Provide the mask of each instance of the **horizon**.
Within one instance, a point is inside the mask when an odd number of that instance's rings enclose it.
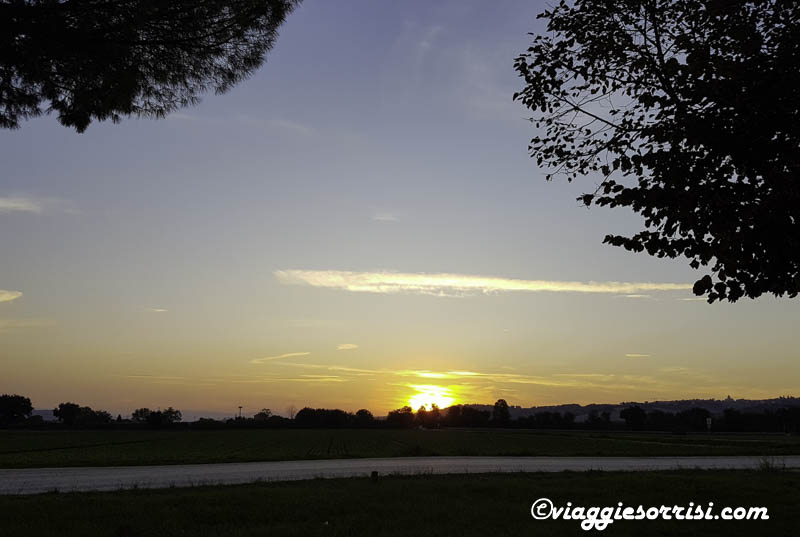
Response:
[[[281,412],[288,406],[373,410],[377,416],[408,404],[507,399],[514,406],[546,406],[611,401],[778,397],[800,385],[797,337],[800,301],[768,297],[711,306],[691,293],[698,273],[679,259],[658,259],[601,244],[605,234],[638,231],[641,219],[630,213],[583,208],[574,200],[595,187],[600,177],[547,182],[526,148],[535,131],[527,110],[511,96],[524,85],[513,70],[513,59],[530,45],[529,32],[541,32],[540,5],[517,1],[500,10],[479,2],[394,4],[359,1],[344,6],[306,0],[288,17],[264,66],[225,95],[204,94],[202,102],[163,119],[94,123],[82,135],[60,126],[51,115],[26,121],[18,131],[0,130],[0,359],[0,392],[25,394],[41,410],[69,401],[118,414],[142,406],[221,412],[240,407]]]
[[[732,403],[771,401],[786,399],[800,399],[797,395],[778,395],[761,399],[753,399],[734,397],[729,394],[724,398],[699,398],[627,401],[578,403],[574,402],[543,405],[533,405],[515,404],[507,401],[509,409],[528,410],[538,408],[555,408],[569,406],[579,406],[583,408],[594,406],[652,405],[657,404],[698,402],[734,402]],[[223,419],[228,418],[236,418],[241,410],[237,407],[229,411],[210,410],[190,408],[185,409],[175,408],[182,412],[183,421],[195,421],[201,418]],[[96,411],[108,411],[112,416],[119,415],[126,419],[136,410],[140,408],[148,408],[152,410],[161,410],[167,407],[159,407],[143,404],[129,410],[98,408],[92,408]],[[291,408],[285,407],[269,408],[272,414],[287,418],[293,413],[303,408],[327,408],[304,405],[296,407]],[[451,406],[493,407],[494,402],[460,402],[442,407],[437,407],[444,412]],[[242,407],[242,417],[249,418],[266,408],[255,409],[246,409]],[[383,419],[392,411],[403,407],[398,407],[382,412],[374,412],[375,419]],[[42,412],[53,412],[52,408],[39,407],[33,404],[33,413]],[[372,412],[372,408],[361,407],[338,409],[353,414],[357,411],[365,408]],[[419,409],[424,407],[428,411],[432,409],[432,405],[422,405],[416,408],[409,404],[404,406],[409,406],[415,414]],[[74,403],[84,406],[90,406],[73,399],[62,403]]]

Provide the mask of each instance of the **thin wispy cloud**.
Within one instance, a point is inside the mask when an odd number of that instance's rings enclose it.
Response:
[[[0,302],[10,302],[20,297],[24,294],[19,291],[13,291],[0,289]]]
[[[431,273],[359,272],[329,270],[280,270],[273,273],[281,283],[307,285],[314,287],[338,289],[356,292],[389,293],[410,293],[443,296],[457,296],[506,292],[556,292],[618,294],[635,294],[642,291],[670,291],[691,289],[691,284],[647,282],[619,282],[531,280],[444,273]]]
[[[353,368],[345,366],[301,363],[281,363],[280,365],[310,369],[324,370],[341,374],[345,376],[384,376],[409,378],[445,380],[457,382],[484,382],[539,385],[546,386],[584,386],[586,382],[570,379],[557,379],[558,375],[554,375],[550,377],[509,373],[494,373],[471,371],[442,371],[401,369],[397,370],[389,369],[369,369]]]
[[[417,51],[420,61],[422,61],[424,56],[432,47],[435,41],[444,28],[440,25],[432,25],[426,29],[423,35],[417,44]]]
[[[38,214],[43,211],[43,205],[42,201],[33,198],[23,197],[0,197],[0,213],[21,212],[35,213]]]
[[[626,352],[625,357],[630,358],[643,358],[651,356],[649,355],[651,354],[635,353],[627,353]]]
[[[620,390],[629,390],[649,395],[662,393],[692,385],[699,389],[712,390],[719,388],[717,376],[700,371],[692,371],[682,367],[662,368],[652,374],[638,375],[594,372],[590,373],[555,373],[547,375],[461,370],[366,369],[341,365],[288,362],[278,361],[273,365],[298,370],[298,374],[272,373],[257,375],[206,376],[178,376],[138,374],[122,375],[126,378],[156,384],[168,384],[198,386],[216,386],[228,384],[256,385],[274,383],[292,383],[305,384],[362,382],[366,380],[377,382],[386,387],[427,387],[439,394],[456,394],[461,402],[487,400],[499,392],[515,393],[525,386],[534,386],[543,388],[594,389],[609,393],[615,393]],[[280,356],[305,355],[311,353],[288,353]],[[736,386],[724,386],[735,391]]]
[[[312,135],[317,131],[314,128],[295,121],[278,118],[266,119],[257,117],[247,114],[239,114],[232,116],[221,117],[205,116],[177,112],[169,115],[168,118],[170,119],[193,123],[198,123],[212,125],[221,125],[230,124],[273,130],[277,129],[305,136]]]
[[[382,213],[377,213],[372,216],[372,220],[380,222],[396,222],[399,220],[397,216],[391,213],[381,212]]]
[[[272,119],[267,121],[268,124],[272,126],[306,136],[313,134],[316,131],[312,128],[294,121],[282,119]]]
[[[336,375],[299,375],[295,377],[283,376],[276,376],[264,375],[266,376],[226,379],[223,381],[240,384],[260,384],[277,382],[279,383],[290,382],[307,383],[330,382],[348,382],[348,380]]]
[[[345,343],[337,345],[337,350],[350,350],[359,348],[359,344],[348,343]]]
[[[72,203],[62,199],[50,197],[22,196],[0,196],[0,214],[7,213],[20,213],[39,214],[53,212],[57,212],[71,214],[80,214],[80,211],[73,207]]]
[[[667,367],[661,368],[657,371],[664,373],[685,373],[689,371],[689,368],[682,366],[675,366],[673,367]]]
[[[271,361],[287,358],[305,356],[312,354],[309,352],[295,352],[291,353],[287,353],[279,355],[259,358],[254,359],[249,362],[253,364],[258,364],[266,362]]]
[[[548,375],[535,375],[506,372],[487,372],[460,370],[441,371],[400,369],[366,369],[335,365],[289,362],[279,362],[281,366],[319,371],[323,376],[332,375],[344,380],[368,377],[386,382],[391,386],[394,378],[402,378],[406,382],[414,382],[406,379],[420,379],[428,382],[437,381],[449,387],[460,387],[471,390],[480,390],[482,386],[495,389],[500,385],[512,390],[514,386],[537,386],[555,388],[578,388],[612,390],[620,389],[641,391],[652,390],[654,386],[674,387],[685,385],[687,379],[681,377],[673,379],[662,376],[603,373],[559,373]],[[691,380],[704,382],[708,380],[701,375],[692,375]],[[664,374],[685,373],[679,370],[662,370]],[[301,378],[306,378],[305,374],[297,376]]]
[[[154,375],[146,374],[132,374],[128,375],[121,375],[122,378],[138,381],[144,381],[152,384],[178,386],[191,386],[196,387],[207,386],[216,386],[220,383],[212,379],[199,379],[190,377],[180,376]]]
[[[397,56],[394,59],[395,63],[405,65],[404,71],[410,71],[407,78],[418,84],[424,80],[425,67],[429,62],[430,56],[435,50],[435,46],[444,28],[438,24],[422,25],[406,20],[404,27],[395,40],[393,47]]]
[[[162,308],[145,308],[146,313],[147,312],[156,313],[161,313],[166,312],[169,310]]]
[[[312,374],[292,376],[268,375],[254,377],[250,376],[210,377],[178,376],[139,374],[120,375],[124,378],[153,384],[164,385],[205,386],[218,386],[226,384],[256,384],[293,382],[304,383],[335,382],[347,382],[348,380],[337,375],[318,375]]]

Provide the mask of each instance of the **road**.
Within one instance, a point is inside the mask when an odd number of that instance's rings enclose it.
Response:
[[[369,476],[375,470],[379,475],[511,472],[544,472],[602,470],[638,471],[680,469],[756,469],[762,464],[762,458],[749,456],[667,457],[443,457],[380,458],[286,461],[150,466],[0,469],[0,494],[34,494],[57,490],[61,492],[80,491],[103,491],[133,488],[159,488],[219,484],[237,484],[261,481],[287,481],[319,478],[336,478]],[[769,458],[773,463],[790,468],[800,468],[800,455]]]

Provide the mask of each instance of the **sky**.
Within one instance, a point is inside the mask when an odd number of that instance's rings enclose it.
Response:
[[[225,95],[206,95],[201,103],[159,120],[127,119],[118,124],[94,123],[81,135],[44,116],[0,136],[0,393],[22,393],[44,410],[67,400],[124,414],[143,406],[181,408],[186,416],[252,414],[265,407],[284,415],[290,407],[368,408],[378,415],[407,404],[493,403],[498,397],[520,406],[692,398],[762,398],[798,394],[800,301],[770,297],[711,305],[692,297],[691,285],[701,274],[680,260],[657,259],[601,244],[605,235],[640,231],[641,219],[633,213],[580,206],[575,197],[595,189],[597,178],[546,181],[526,149],[534,131],[527,110],[511,98],[522,87],[512,60],[529,45],[529,32],[543,31],[540,2],[306,0],[285,22],[264,66]]]

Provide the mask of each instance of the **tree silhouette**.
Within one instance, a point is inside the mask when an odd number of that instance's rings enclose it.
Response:
[[[499,425],[506,424],[510,421],[510,414],[508,405],[505,399],[498,399],[495,403],[493,407],[492,414],[492,422]]]
[[[23,421],[32,413],[33,409],[32,404],[29,398],[19,395],[12,395],[4,394],[0,396],[0,425],[6,425]]]
[[[272,413],[270,409],[263,408],[260,412],[259,412],[254,415],[254,419],[257,421],[267,421],[272,415]]]
[[[0,127],[18,128],[20,121],[41,115],[43,102],[47,103],[46,111],[56,111],[61,124],[83,132],[93,120],[120,121],[123,116],[163,117],[170,112],[197,102],[201,93],[212,89],[218,94],[225,92],[260,66],[276,40],[278,27],[301,0],[0,0]]]
[[[403,407],[389,412],[387,416],[386,422],[388,426],[407,428],[413,427],[415,417],[412,408],[408,405]]]
[[[428,420],[428,412],[423,404],[419,408],[416,413],[414,421],[417,426],[423,427],[427,426]]]
[[[134,421],[140,423],[146,423],[153,428],[158,428],[182,421],[182,415],[181,411],[170,407],[164,410],[154,410],[144,407],[135,410],[131,416]]]
[[[445,420],[446,425],[453,426],[458,426],[462,425],[462,405],[453,405],[448,408],[446,413]]]
[[[637,405],[627,407],[620,411],[620,417],[625,421],[629,428],[636,430],[642,430],[645,426],[647,416],[645,411]]]
[[[355,414],[355,424],[361,427],[372,425],[374,422],[374,416],[369,410],[365,409],[359,409]]]
[[[800,57],[800,3],[780,0],[746,1],[704,0],[633,0],[622,2],[576,0],[568,4],[564,1],[538,16],[547,20],[547,34],[535,36],[531,46],[515,60],[515,68],[526,84],[514,97],[535,113],[531,120],[540,129],[528,148],[539,165],[548,168],[547,180],[558,173],[570,179],[592,174],[601,182],[595,191],[577,198],[588,206],[626,207],[643,216],[645,229],[629,237],[608,234],[603,242],[659,257],[687,257],[692,268],[709,267],[694,286],[694,294],[706,296],[709,302],[770,294],[795,297],[800,289],[800,71],[797,67]]]
[[[706,419],[711,415],[707,409],[696,407],[677,413],[676,418],[681,425],[692,431],[703,431],[707,429]]]
[[[438,428],[440,425],[442,417],[440,408],[435,404],[431,404],[431,409],[428,413],[428,420],[427,427],[434,427]]]
[[[66,403],[60,403],[53,411],[53,415],[66,425],[71,426],[75,424],[79,417],[81,412],[81,407],[77,404],[68,402]]]
[[[113,418],[109,412],[102,410],[94,410],[90,407],[86,406],[81,406],[74,403],[68,402],[66,403],[61,403],[53,411],[54,416],[67,426],[86,426],[91,427],[105,425],[111,422]]]
[[[145,408],[140,408],[133,411],[131,415],[132,420],[136,422],[142,423],[146,423],[149,417],[152,412],[149,408],[143,407]]]

